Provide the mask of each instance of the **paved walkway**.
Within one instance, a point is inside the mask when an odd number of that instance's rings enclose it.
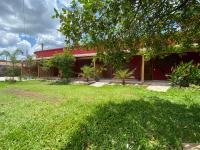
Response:
[[[152,91],[165,92],[171,87],[169,82],[167,81],[146,81],[143,84],[143,85],[147,85],[147,89]],[[90,86],[99,87],[101,87],[105,85],[113,85],[117,83],[117,84],[121,83],[121,80],[115,79],[110,80],[108,79],[103,79],[99,82],[96,82],[92,84],[90,84]],[[141,84],[141,82],[136,80],[130,79],[126,80],[127,85],[128,84],[132,84],[137,85]]]
[[[0,81],[3,81],[11,79],[11,77],[0,77]],[[19,77],[14,77],[14,80],[19,80]]]
[[[146,81],[142,84],[144,85],[147,85],[147,89],[152,91],[165,92],[171,87],[168,81]],[[90,86],[99,87],[101,87],[105,85],[108,85],[121,84],[121,80],[117,79],[101,79],[100,82],[95,82],[90,84]],[[137,80],[131,79],[127,79],[126,82],[126,84],[132,84],[137,85],[141,84],[141,82]],[[79,79],[75,79],[73,82],[73,83],[78,84],[88,84],[88,83],[84,81]],[[0,81],[5,81],[6,79],[10,79],[10,77],[0,77]],[[17,77],[15,77],[15,80],[19,80],[19,78]]]
[[[167,90],[171,87],[169,83],[170,82],[164,81],[151,81],[147,82],[149,85],[147,88],[148,90],[162,92],[167,92]]]
[[[90,84],[90,86],[99,87],[103,87],[101,86],[107,85],[110,83],[108,82],[103,81],[105,82],[100,81],[102,82],[96,82],[92,84]]]
[[[190,143],[183,143],[183,150],[200,150],[200,144]]]

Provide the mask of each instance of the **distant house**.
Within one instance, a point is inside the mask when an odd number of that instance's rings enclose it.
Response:
[[[128,64],[127,62],[127,66],[130,70],[135,69],[135,73],[134,75],[136,80],[142,80],[143,77],[145,81],[146,80],[167,80],[167,75],[171,74],[171,69],[172,67],[177,65],[182,62],[188,62],[192,60],[193,60],[194,63],[200,63],[200,53],[198,52],[187,52],[182,54],[172,53],[162,59],[158,57],[152,59],[148,61],[144,61],[143,56],[139,55],[134,55]],[[75,56],[76,60],[74,70],[74,77],[77,77],[78,75],[81,71],[81,67],[85,65],[90,65],[94,62],[92,62],[92,58],[96,55],[96,51],[94,50],[90,50],[80,49],[78,50],[73,50],[71,51],[74,56]],[[37,51],[35,52],[36,60],[39,61],[42,59],[48,59],[54,55],[59,53],[63,53],[64,52],[64,48],[59,48],[55,49],[50,49],[41,51]],[[46,73],[46,74],[41,70],[39,64],[38,66],[39,67],[35,68],[35,71],[39,77],[46,76],[58,76],[58,69],[56,68],[51,68],[50,72]],[[107,71],[104,71],[102,75],[103,78],[112,78],[114,73],[110,66],[107,66]]]
[[[3,76],[7,75],[6,74],[7,67],[11,64],[10,63],[9,61],[1,60],[0,61],[0,77]]]
[[[0,60],[0,65],[6,65],[10,64],[10,62],[5,60]]]

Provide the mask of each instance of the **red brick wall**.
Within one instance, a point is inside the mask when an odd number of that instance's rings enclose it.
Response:
[[[168,75],[172,72],[171,69],[171,68],[180,64],[181,62],[186,63],[193,60],[194,65],[195,64],[200,63],[200,53],[192,52],[187,52],[189,53],[181,54],[172,54],[162,59],[157,57],[158,58],[153,59],[153,63],[152,65],[153,69],[152,74],[152,80],[166,80],[169,79],[165,76]]]
[[[136,56],[134,56],[131,60],[129,64],[129,66],[130,70],[134,70],[135,68],[134,77],[135,75],[135,79],[140,80],[141,76],[141,65],[142,57],[138,55]]]

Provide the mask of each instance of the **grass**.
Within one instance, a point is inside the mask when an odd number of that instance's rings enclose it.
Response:
[[[159,149],[180,149],[181,143],[196,143],[200,142],[200,91],[189,88],[185,88],[181,89],[175,88],[170,89],[167,93],[152,92],[147,90],[143,87],[129,86],[106,86],[99,88],[92,87],[85,85],[56,85],[43,81],[29,81],[25,82],[18,82],[14,84],[0,82],[0,149],[39,149],[62,149],[66,150],[97,149]],[[20,95],[13,93],[13,89],[17,89],[22,91],[31,92],[40,95],[31,97]],[[55,98],[54,102],[47,98]]]

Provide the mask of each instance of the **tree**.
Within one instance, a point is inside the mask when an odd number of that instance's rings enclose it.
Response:
[[[10,74],[12,78],[12,80],[14,80],[15,72],[15,67],[16,63],[20,62],[17,60],[17,56],[23,53],[22,52],[20,49],[17,49],[13,52],[11,52],[7,50],[2,51],[0,54],[0,57],[2,55],[7,57],[10,61],[11,63],[11,74]]]
[[[71,4],[69,8],[63,8],[61,12],[58,12],[55,8],[55,18],[59,18],[61,25],[59,29],[66,37],[66,42],[67,46],[75,47],[77,45],[91,47],[95,47],[100,54],[111,55],[117,51],[123,52],[128,51],[132,54],[140,53],[140,50],[144,48],[146,49],[145,53],[151,52],[151,54],[156,54],[165,51],[174,51],[169,43],[169,40],[174,40],[184,48],[180,50],[188,50],[188,45],[191,46],[196,41],[200,46],[200,30],[199,26],[200,22],[199,16],[200,10],[200,4],[199,0],[169,0],[171,1],[161,0],[148,1],[138,0],[90,0],[92,1],[84,0],[72,0]],[[106,59],[110,59],[110,57],[106,57]]]
[[[125,79],[130,77],[133,76],[133,72],[132,72],[127,69],[119,69],[121,70],[117,70],[115,74],[116,78],[118,78],[122,80],[122,84],[125,85]]]
[[[25,60],[28,70],[29,79],[31,76],[31,69],[33,66],[34,65],[33,56],[29,55],[28,54]]]
[[[87,82],[90,80],[88,79],[94,76],[94,68],[89,66],[84,66],[81,68],[82,72],[81,76],[87,79],[86,80]]]
[[[54,55],[50,60],[52,65],[53,66],[58,68],[61,73],[61,77],[65,78],[67,81],[72,74],[72,68],[74,64],[75,59],[74,57],[69,51],[65,50],[64,53]]]
[[[105,65],[111,65],[113,68],[113,70],[117,70],[122,69],[127,62],[129,62],[132,55],[132,54],[127,52],[121,51],[117,51],[107,50],[106,53],[98,53],[96,57],[98,57],[96,58],[102,62],[104,62]]]

